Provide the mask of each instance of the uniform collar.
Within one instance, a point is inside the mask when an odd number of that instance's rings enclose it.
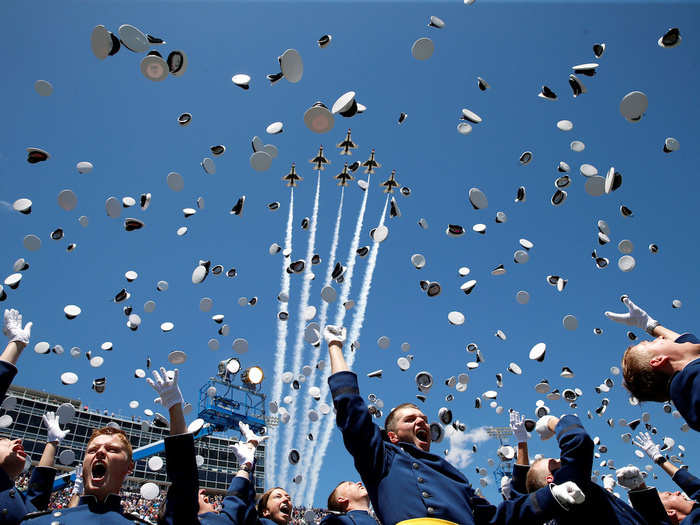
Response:
[[[3,468],[0,468],[0,492],[14,487],[14,482],[8,475]]]
[[[92,512],[103,513],[109,511],[121,513],[122,510],[121,505],[121,497],[115,494],[111,493],[106,498],[104,502],[99,502],[95,495],[82,495],[79,502],[80,505],[87,504],[89,508]]]

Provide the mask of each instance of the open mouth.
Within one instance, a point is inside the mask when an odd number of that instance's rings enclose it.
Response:
[[[282,503],[280,506],[280,511],[281,513],[286,515],[290,515],[291,509],[291,504],[287,503]]]
[[[416,431],[416,437],[421,441],[427,443],[429,440],[429,434],[428,430],[424,429],[420,429]]]
[[[107,468],[105,463],[101,461],[97,461],[93,463],[91,470],[91,477],[93,482],[99,482],[104,481],[107,472]]]
[[[23,459],[27,457],[27,454],[24,449],[22,444],[21,443],[17,443],[17,444],[13,446],[12,451]]]

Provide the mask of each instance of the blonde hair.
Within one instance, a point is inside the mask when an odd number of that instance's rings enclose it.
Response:
[[[669,390],[671,376],[664,372],[651,366],[650,361],[652,357],[651,352],[636,345],[627,348],[622,359],[622,369],[624,381],[624,385],[629,391],[634,396],[640,401],[650,401],[663,402],[668,401],[670,397]]]
[[[541,459],[537,460],[531,464],[526,477],[526,482],[525,484],[527,493],[531,493],[536,491],[543,487],[547,486],[546,476],[540,476],[538,471],[534,467],[542,462],[546,460],[546,457]]]

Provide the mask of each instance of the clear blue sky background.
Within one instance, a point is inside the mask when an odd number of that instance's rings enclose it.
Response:
[[[303,258],[308,234],[298,224],[311,213],[315,176],[307,162],[323,143],[332,163],[322,176],[317,251],[327,259],[339,192],[331,178],[343,163],[334,146],[351,126],[358,149],[350,160],[364,160],[372,147],[383,166],[372,183],[361,244],[370,244],[368,229],[377,222],[384,200],[377,181],[396,169],[398,181],[414,190],[409,198],[397,196],[403,217],[386,221],[391,231],[380,252],[356,365],[363,394],[376,393],[389,407],[415,397],[414,373],[430,369],[437,382],[423,408],[434,421],[447,393],[453,392],[452,412],[470,428],[508,423],[491,408],[474,409],[474,398],[495,387],[495,373],[505,373],[498,404],[534,416],[537,381],[547,377],[554,388],[581,387],[580,416],[601,404],[593,389],[606,378],[628,344],[626,329],[603,318],[605,309],[620,310],[619,294],[628,293],[664,324],[680,332],[697,330],[698,307],[697,170],[700,9],[697,3],[528,3],[480,1],[437,3],[32,2],[3,2],[0,12],[6,24],[2,32],[4,125],[0,127],[0,200],[33,199],[32,215],[21,215],[4,206],[0,211],[3,278],[21,256],[32,265],[3,306],[19,308],[34,324],[31,346],[22,358],[16,383],[81,399],[86,405],[130,415],[152,406],[153,391],[132,375],[149,354],[157,365],[174,349],[186,350],[190,359],[181,368],[182,393],[191,402],[220,359],[232,356],[232,339],[245,336],[251,345],[244,364],[260,364],[266,371],[265,390],[271,390],[281,260],[266,253],[271,242],[283,243],[289,193],[280,180],[294,160],[305,179],[295,196],[294,252]],[[160,52],[183,49],[190,61],[183,77],[153,83],[140,74],[138,56],[124,48],[115,56],[99,62],[90,51],[90,32],[99,23],[114,31],[125,22],[168,41]],[[647,409],[660,432],[687,446],[690,470],[700,474],[697,433],[680,433],[681,421],[663,413],[660,405],[630,406],[618,375],[605,418],[583,419],[591,434],[600,436],[617,465],[645,465],[620,438],[623,427],[608,428],[606,417],[633,419]],[[303,112],[319,99],[329,106],[348,89],[369,109],[352,119],[337,118],[332,132],[316,136],[303,125]],[[314,501],[321,505],[338,481],[358,478],[336,431]],[[103,211],[106,197],[137,196],[152,192],[151,208],[124,210],[122,216],[143,219],[146,228],[130,233]],[[588,196],[578,166],[593,163],[603,175],[611,164],[624,175],[622,188],[607,197]],[[567,82],[572,65],[595,61],[591,47],[596,41],[608,43],[596,77],[581,77],[589,92],[574,100]],[[300,51],[305,67],[302,82],[269,84],[264,75],[278,71],[277,57],[288,47]],[[468,342],[479,344],[485,358],[463,394],[445,388],[443,379],[466,370]],[[347,189],[338,256],[345,260],[362,194],[355,184]],[[253,134],[278,146],[280,154],[268,172],[254,173],[248,162]],[[627,123],[617,110],[622,96],[635,89],[648,93],[650,109],[639,123]],[[196,287],[189,278],[199,258],[239,270],[236,279],[212,276]],[[568,201],[558,209],[549,204],[560,159],[572,165]],[[126,329],[122,306],[110,300],[125,285],[144,323],[136,333]],[[100,354],[99,345],[109,339],[115,346],[99,370],[69,356],[72,345]],[[637,266],[630,274],[617,270],[617,242],[632,239]],[[475,468],[495,456],[496,441],[481,443],[465,473],[478,486]],[[411,42],[425,35],[435,40],[435,54],[424,63],[410,57]],[[465,106],[484,118],[467,137],[456,133],[459,111]],[[213,175],[206,175],[199,164],[214,143],[228,146]],[[682,45],[671,50],[658,47],[655,41],[673,25],[681,27]],[[466,264],[479,284],[469,297],[460,292],[457,269]],[[469,187],[479,187],[489,196],[489,209],[474,211],[466,200]],[[79,206],[70,213],[58,208],[56,197],[64,187],[76,191]],[[521,236],[535,243],[525,266],[511,262]],[[402,340],[411,343],[412,369],[402,373],[395,364]],[[24,147],[43,147],[52,154],[49,162],[29,166]],[[301,278],[293,278],[289,344],[291,351]],[[31,349],[39,340],[64,346],[65,355],[37,355]],[[441,282],[443,294],[430,300],[418,287],[420,278]],[[596,239],[598,218],[610,223],[613,242],[600,248]],[[544,363],[528,361],[528,350],[540,340],[549,346]],[[165,183],[170,170],[185,176],[185,190],[175,194]],[[562,294],[544,282],[547,274],[560,274],[570,281]],[[43,239],[40,252],[26,252],[21,239],[31,232]],[[32,88],[37,78],[52,81],[56,91],[46,99]],[[219,337],[211,314],[224,313],[232,335]],[[557,455],[555,443],[531,440],[530,452]],[[207,207],[186,220],[180,212],[203,195]],[[612,261],[609,268],[597,271],[589,253],[595,248]],[[238,72],[252,76],[250,91],[239,90],[229,79]],[[469,231],[460,239],[446,237],[447,223],[463,224]],[[667,156],[661,148],[668,135],[680,140],[681,150]],[[83,315],[70,322],[62,315],[65,304],[81,305]],[[76,386],[61,386],[59,373],[72,370],[81,376]],[[446,315],[460,309],[468,319],[462,327],[449,326]],[[579,317],[579,329],[566,332],[560,320],[569,312]],[[535,96],[544,83],[560,96],[554,103]],[[105,394],[90,391],[92,378],[108,375]],[[408,260],[417,251],[427,256],[427,266],[418,272]],[[367,259],[359,259],[351,298],[358,292]],[[282,135],[265,135],[266,125],[280,119],[286,126]],[[227,213],[242,194],[248,196],[242,217]],[[319,269],[310,295],[317,306],[324,267]],[[74,164],[87,159],[96,166],[91,174],[79,175]],[[176,117],[185,111],[194,115],[190,127],[178,127]],[[431,14],[446,20],[442,31],[426,27]],[[574,131],[563,133],[554,124],[562,118],[574,121]],[[237,306],[239,296],[260,297],[256,307]],[[330,47],[319,49],[316,39],[326,33],[334,35]],[[198,310],[203,296],[215,299],[210,314]],[[380,350],[375,342],[381,334],[392,338],[389,350]],[[556,416],[567,411],[564,401],[547,402]],[[522,377],[505,372],[510,360],[524,368]],[[515,302],[518,289],[532,294],[527,306]],[[218,336],[222,348],[214,353],[206,347],[209,338]],[[517,162],[522,150],[534,152],[528,167]],[[527,202],[514,204],[515,191],[527,187]],[[66,239],[52,242],[48,234],[60,226]],[[559,378],[562,365],[574,369],[575,379]],[[484,77],[493,88],[479,92],[475,77]],[[127,285],[123,272],[137,270],[140,279]],[[568,144],[578,138],[587,149],[574,154]],[[366,372],[383,367],[383,379],[366,379]],[[657,468],[659,489],[674,486]],[[489,271],[503,263],[508,274],[494,278]],[[157,301],[155,313],[143,314],[144,301]],[[472,224],[488,225],[485,237],[471,231]],[[617,210],[624,203],[635,215],[624,219]],[[493,222],[498,210],[508,213],[505,225]],[[483,491],[493,501],[499,500],[494,484]],[[160,332],[164,320],[176,323],[172,333]],[[170,282],[167,292],[155,291],[158,279]],[[281,201],[280,211],[268,211],[267,202]],[[77,224],[80,214],[90,217],[87,229]],[[182,224],[190,228],[185,238],[174,234]],[[493,337],[499,328],[509,336],[505,342]],[[131,398],[142,402],[135,412],[127,407]],[[409,114],[403,126],[396,123],[400,111]],[[660,246],[656,256],[646,249],[652,241]],[[419,217],[427,218],[429,230],[417,227]],[[684,301],[681,309],[670,308],[675,298]],[[79,246],[70,254],[64,248],[72,241]]]

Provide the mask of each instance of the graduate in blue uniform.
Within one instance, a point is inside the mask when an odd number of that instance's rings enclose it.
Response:
[[[375,512],[382,523],[393,524],[413,519],[440,519],[464,525],[494,523],[541,523],[552,517],[566,513],[563,505],[574,504],[579,498],[578,489],[569,485],[543,489],[535,494],[504,502],[497,508],[477,496],[466,477],[441,456],[430,453],[430,430],[425,415],[414,404],[403,404],[393,409],[387,418],[385,434],[375,425],[359,392],[356,375],[349,371],[342,352],[346,329],[327,325],[324,330],[324,337],[329,346],[332,374],[328,380],[337,414],[337,423],[341,430],[346,448],[353,457],[355,466],[367,490]]]
[[[327,507],[332,513],[323,518],[320,525],[377,525],[375,518],[369,513],[370,503],[368,492],[361,482],[344,481],[337,485],[328,498]]]
[[[585,502],[576,507],[576,511],[562,517],[557,517],[557,522],[561,525],[588,525],[595,523],[610,525],[646,525],[644,518],[631,507],[602,487],[591,480],[594,452],[593,441],[583,427],[578,417],[573,415],[565,415],[560,419],[550,415],[546,415],[538,420],[535,429],[543,440],[556,435],[560,449],[560,459],[544,458],[533,462],[527,474],[526,488],[530,493],[549,483],[561,483],[567,481],[573,481],[579,486],[586,496]]]
[[[6,436],[0,437],[0,524],[17,524],[25,514],[46,509],[48,505],[56,472],[53,466],[56,452],[59,442],[68,432],[60,429],[57,418],[52,411],[42,417],[44,425],[48,428],[47,443],[38,466],[34,468],[27,491],[23,492],[17,489],[14,482],[24,469],[27,455],[23,448],[21,439],[12,439]],[[16,363],[30,339],[32,322],[22,326],[22,316],[16,309],[4,310],[3,323],[3,332],[9,339],[8,345],[0,356],[0,399],[4,399],[9,387],[17,373]]]
[[[677,467],[668,461],[661,451],[659,446],[651,438],[649,434],[640,432],[633,442],[644,451],[654,463],[660,466],[685,493],[685,495],[678,491],[669,491],[659,492],[653,487],[647,487],[640,471],[637,467],[632,465],[618,469],[616,473],[619,484],[629,489],[628,495],[634,508],[644,516],[648,523],[666,523],[674,525],[700,524],[700,479],[691,474],[687,469]]]
[[[199,522],[203,525],[228,524],[239,525],[256,523],[258,519],[257,509],[255,507],[255,488],[254,483],[255,457],[255,451],[258,445],[266,440],[270,436],[259,436],[252,432],[247,424],[239,422],[239,426],[245,441],[240,441],[232,446],[236,455],[239,469],[232,481],[218,511],[209,501],[204,490],[199,491]],[[288,522],[291,517],[291,501],[288,510]],[[194,457],[194,447],[191,453]]]
[[[131,445],[127,436],[122,430],[111,427],[96,428],[87,444],[82,466],[84,491],[76,507],[61,510],[58,516],[52,511],[27,515],[22,523],[41,524],[48,525],[54,523],[66,524],[99,523],[105,525],[131,523],[148,523],[137,516],[123,512],[119,493],[125,477],[134,469]],[[182,453],[193,443],[193,436],[187,432],[182,406],[183,398],[177,383],[178,371],[168,372],[163,367],[160,374],[154,370],[154,380],[147,379],[160,396],[155,400],[169,410],[170,420],[170,436],[165,439],[165,448],[168,477],[172,483],[168,491],[169,506],[162,521],[169,525],[190,525],[196,522],[197,494],[187,477],[192,467]]]
[[[630,300],[627,296],[623,296],[623,303],[629,308],[627,313],[604,312],[607,317],[617,322],[642,329],[657,339],[650,341],[643,341],[627,349],[623,355],[622,369],[626,387],[638,400],[664,402],[670,399],[691,428],[700,432],[700,341],[695,335],[688,333],[680,334],[662,326],[645,311]]]

